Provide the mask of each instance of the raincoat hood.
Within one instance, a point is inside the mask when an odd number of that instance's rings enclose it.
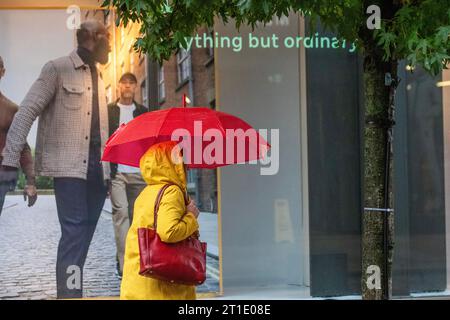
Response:
[[[164,142],[151,146],[144,155],[140,158],[140,167],[143,178],[148,185],[155,185],[172,183],[178,185],[186,193],[186,177],[181,149],[176,142],[168,141],[170,142]]]

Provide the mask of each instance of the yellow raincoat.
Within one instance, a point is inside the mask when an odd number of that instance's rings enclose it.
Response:
[[[165,192],[160,204],[158,216],[157,232],[163,242],[173,243],[181,241],[189,237],[200,228],[194,214],[189,212],[181,219],[186,210],[183,193],[186,192],[186,175],[178,145],[176,155],[178,159],[175,165],[171,160],[172,149],[176,144],[172,142],[164,142],[152,146],[143,156],[140,161],[140,169],[147,186],[136,199],[132,224],[127,235],[123,275],[120,298],[126,300],[130,299],[135,300],[147,299],[152,300],[191,300],[196,299],[195,286],[190,286],[175,284],[146,277],[139,275],[140,263],[137,228],[153,228],[153,213],[154,203],[159,191],[165,184],[172,183],[178,185],[168,187]]]

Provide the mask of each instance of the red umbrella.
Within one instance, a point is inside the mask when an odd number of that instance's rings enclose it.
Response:
[[[146,113],[119,127],[117,131],[107,141],[102,160],[115,163],[139,167],[140,158],[154,144],[166,141],[177,141],[184,150],[185,163],[191,168],[214,168],[227,165],[255,161],[264,157],[270,147],[266,140],[253,128],[247,123],[238,117],[222,112],[203,107],[186,107],[160,110]]]

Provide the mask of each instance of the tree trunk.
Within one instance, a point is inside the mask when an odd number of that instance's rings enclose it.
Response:
[[[393,207],[390,183],[392,167],[391,149],[389,143],[389,129],[391,125],[390,109],[393,104],[394,86],[386,83],[385,76],[388,72],[393,79],[397,78],[397,61],[383,62],[380,51],[367,49],[364,58],[364,73],[363,77],[365,98],[365,118],[366,122],[364,130],[364,208],[362,220],[362,299],[388,299],[391,285],[390,267],[385,268],[386,262],[384,257],[392,257],[391,241],[386,242],[385,227],[388,238],[392,240],[393,232],[392,214],[384,210]]]

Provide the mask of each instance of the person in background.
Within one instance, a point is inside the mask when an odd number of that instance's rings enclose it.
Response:
[[[109,133],[106,95],[103,80],[97,69],[97,63],[107,64],[111,48],[109,42],[110,34],[103,24],[95,20],[90,20],[82,23],[76,34],[78,48],[68,55],[48,62],[44,66],[39,77],[32,86],[21,105],[8,132],[2,163],[3,170],[16,171],[20,164],[20,155],[26,143],[26,139],[34,121],[39,117],[39,123],[37,135],[35,168],[37,175],[53,177],[57,212],[61,228],[61,236],[58,247],[56,267],[57,299],[81,298],[83,294],[83,270],[90,244],[106,199],[110,177],[110,165],[100,161]]]
[[[26,184],[24,188],[24,200],[28,200],[28,206],[30,207],[34,205],[37,199],[37,192],[35,184],[35,179],[34,166],[30,147],[26,142],[20,156],[20,166],[24,173],[26,178]],[[5,146],[7,134],[13,120],[14,116],[18,110],[18,106],[3,95],[0,90],[0,153]],[[0,165],[0,216],[1,214],[7,192],[14,190],[17,182],[17,170],[12,171],[4,170]],[[5,75],[6,71],[3,58],[0,55],[0,81]],[[0,164],[3,158],[0,155]]]
[[[146,185],[141,175],[139,168],[119,164],[111,164],[111,192],[112,216],[117,252],[117,272],[120,279],[122,275],[126,236],[132,220],[134,205],[136,199]],[[110,136],[118,129],[120,125],[125,124],[149,110],[145,107],[135,101],[135,94],[137,87],[137,79],[135,75],[131,73],[125,73],[120,78],[118,87],[120,96],[117,101],[108,105],[109,129]]]

